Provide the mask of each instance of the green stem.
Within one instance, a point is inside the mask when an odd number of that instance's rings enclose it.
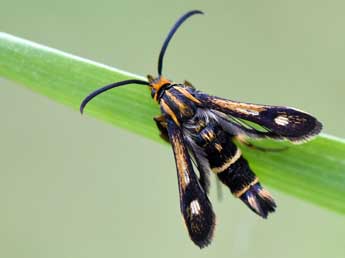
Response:
[[[134,78],[142,78],[138,76],[69,54],[0,32],[0,76],[16,81],[34,91],[79,111],[80,101],[89,93],[97,88],[112,82]],[[325,135],[321,135],[309,143],[290,147],[287,151],[264,153],[243,147],[244,156],[249,160],[252,167],[264,182],[284,192],[329,209],[345,214],[345,141]],[[145,87],[128,86],[101,95],[90,103],[85,110],[85,114],[98,118],[125,129],[162,143],[152,118],[160,113],[158,105],[153,102],[148,91]],[[272,142],[262,140],[259,144],[264,146]]]

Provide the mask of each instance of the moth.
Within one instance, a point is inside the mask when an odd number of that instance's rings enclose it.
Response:
[[[309,114],[291,107],[254,104],[234,101],[223,98],[212,96],[197,90],[187,80],[183,83],[175,83],[162,75],[163,59],[168,45],[178,28],[191,16],[204,13],[198,10],[194,10],[186,13],[179,18],[169,32],[162,46],[158,60],[158,77],[147,76],[147,81],[134,79],[112,83],[93,92],[82,101],[80,108],[81,114],[89,101],[98,95],[113,88],[130,84],[144,85],[150,87],[152,99],[160,105],[161,115],[154,118],[162,138],[170,143],[173,150],[177,171],[180,205],[182,215],[192,241],[201,248],[210,244],[213,235],[215,224],[215,215],[208,197],[210,171],[216,174],[217,178],[238,198],[254,212],[263,218],[265,218],[276,209],[276,204],[270,193],[260,184],[259,180],[234,142],[236,139],[245,144],[255,148],[247,139],[254,139],[269,138],[277,140],[287,140],[293,143],[305,142],[320,132],[323,125],[315,118]],[[194,167],[198,170],[199,174],[195,174]]]

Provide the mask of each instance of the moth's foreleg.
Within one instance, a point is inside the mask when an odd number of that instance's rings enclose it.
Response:
[[[153,118],[156,124],[156,125],[160,132],[160,137],[167,142],[170,143],[168,133],[167,127],[167,123],[164,116],[162,115],[158,115],[160,116],[156,116]]]

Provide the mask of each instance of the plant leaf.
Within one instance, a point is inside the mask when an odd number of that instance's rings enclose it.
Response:
[[[0,32],[0,76],[16,81],[36,92],[44,95],[56,101],[78,110],[82,99],[95,89],[110,83],[131,78],[144,78],[85,59]],[[288,150],[280,152],[260,152],[243,147],[245,157],[249,160],[252,167],[264,181],[277,189],[329,209],[345,214],[345,141],[334,137],[322,135],[309,143],[291,146]],[[160,113],[158,105],[153,102],[146,87],[128,86],[100,95],[87,106],[85,113],[146,137],[162,143],[152,117]],[[273,143],[268,141],[259,141],[260,147]],[[280,146],[288,143],[279,143]]]

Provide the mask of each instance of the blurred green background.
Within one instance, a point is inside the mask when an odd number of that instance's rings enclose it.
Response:
[[[15,83],[0,79],[1,146],[0,151],[0,257],[22,258],[87,257],[272,257],[345,257],[345,217],[296,199],[271,189],[279,205],[277,212],[265,221],[256,216],[223,189],[224,200],[218,202],[215,185],[210,193],[218,217],[215,237],[212,246],[201,251],[189,240],[180,215],[175,167],[172,154],[169,148],[90,118],[81,116],[76,112],[33,93]],[[201,90],[224,97],[251,102],[294,106],[315,114],[325,125],[324,132],[345,138],[345,125],[343,116],[345,87],[345,21],[343,1],[313,1],[309,0],[291,1],[276,0],[258,1],[103,1],[85,1],[1,0],[0,30],[141,75],[156,73],[157,56],[163,40],[174,21],[187,10],[200,9],[206,12],[205,17],[197,16],[186,23],[173,40],[167,53],[164,69],[166,76],[177,81],[188,79]]]

